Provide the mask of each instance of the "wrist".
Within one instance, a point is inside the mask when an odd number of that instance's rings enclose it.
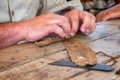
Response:
[[[22,23],[24,22],[16,22],[15,24],[14,22],[15,30],[18,32],[16,32],[20,40],[25,40],[26,32],[27,31],[26,28],[25,24]]]
[[[3,47],[9,46],[15,44],[20,41],[23,40],[24,40],[24,38],[23,31],[24,31],[21,25],[17,22],[14,23],[14,22],[10,23],[4,23],[0,24],[0,37],[1,35],[0,41],[0,45],[1,49]]]
[[[33,20],[25,20],[27,21],[23,21],[19,23],[19,26],[20,30],[19,34],[21,34],[22,40],[31,41],[29,38],[31,35],[29,34],[32,29],[31,26],[35,25],[30,23],[33,23],[31,21]]]

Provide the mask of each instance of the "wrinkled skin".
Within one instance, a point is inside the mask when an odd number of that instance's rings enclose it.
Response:
[[[75,35],[78,30],[86,34],[87,35],[92,33],[92,31],[93,33],[96,27],[96,23],[95,22],[96,18],[91,14],[84,11],[80,11],[76,9],[74,9],[68,12],[63,16],[66,16],[67,17],[71,26],[71,35]]]
[[[28,22],[29,23],[29,22],[33,24],[32,25],[30,24],[31,27],[30,28],[27,33],[26,37],[28,41],[34,41],[39,39],[45,36],[46,36],[51,33],[54,33],[60,36],[61,37],[68,37],[69,35],[74,36],[78,30],[88,35],[89,34],[90,34],[94,31],[96,26],[95,22],[95,18],[92,14],[82,11],[80,11],[76,9],[72,10],[68,12],[62,16],[54,14],[45,14],[40,16],[35,19]],[[33,26],[34,24],[35,26],[35,27]],[[29,24],[27,25],[29,26]]]
[[[31,41],[35,41],[44,37],[51,33],[54,33],[60,36],[61,37],[67,37],[69,35],[70,31],[71,30],[70,25],[67,18],[66,17],[51,13],[47,14],[44,14],[42,15],[27,21],[26,21],[25,25],[26,23],[28,27],[25,28],[27,28],[27,32],[24,34],[26,34],[25,38],[27,39],[25,40]]]
[[[104,21],[117,18],[120,18],[120,4],[119,4],[115,6],[103,11],[98,14],[97,13],[96,20],[97,22]]]
[[[63,15],[59,15],[52,13],[48,13],[38,16],[35,17],[30,19],[18,22],[13,22],[0,24],[0,34],[1,38],[0,39],[0,48],[6,47],[16,43],[22,40],[26,40],[32,42],[36,41],[37,40],[41,39],[49,35],[50,34],[56,34],[60,36],[61,37],[66,37],[66,38],[70,35],[74,36],[78,30],[88,35],[94,31],[96,26],[95,21],[95,17],[89,13],[82,11],[76,10],[78,9],[74,9],[68,12]]]

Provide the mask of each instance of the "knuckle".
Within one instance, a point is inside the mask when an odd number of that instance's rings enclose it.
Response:
[[[68,19],[65,17],[64,16],[62,21],[64,22],[68,22]]]
[[[55,25],[49,25],[46,30],[46,32],[51,33],[57,30],[57,26]]]
[[[76,9],[71,10],[75,13],[79,11]]]
[[[52,31],[57,30],[57,26],[56,25],[52,25],[50,26],[49,27],[49,31]],[[52,27],[51,28],[51,26],[52,26]]]

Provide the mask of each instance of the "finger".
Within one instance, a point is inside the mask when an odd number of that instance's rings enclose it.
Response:
[[[70,20],[72,29],[71,30],[71,35],[73,36],[77,33],[79,26],[79,18],[77,13],[76,16],[71,17],[71,19]]]
[[[90,34],[94,32],[96,28],[96,23],[94,23]]]
[[[54,33],[60,36],[61,37],[65,37],[65,33],[62,28],[57,25],[52,25],[52,28],[51,26],[49,30],[51,34],[52,33]],[[48,34],[49,34],[49,33],[48,33]]]
[[[96,23],[94,22],[95,23],[91,22],[90,28],[86,34],[88,35],[94,32],[96,28]]]
[[[97,22],[104,21],[109,19],[111,13],[107,10],[104,11],[100,13],[96,16],[97,20],[96,19]]]
[[[98,13],[100,14],[97,14],[96,18],[96,22],[100,22],[103,14],[102,13]]]
[[[100,16],[102,15],[98,14],[96,16],[96,22],[99,22],[100,20]]]
[[[78,29],[79,25],[79,16],[78,18],[79,15],[77,10],[74,10],[74,13],[64,15],[69,19],[69,22],[71,26],[71,30],[70,35],[73,36],[75,35]],[[71,14],[72,14],[72,15],[71,16]]]
[[[70,34],[70,30],[71,30],[70,24],[67,18],[63,16],[54,14],[51,14],[52,18],[53,19],[49,21],[49,23],[58,25],[58,26],[62,28],[65,33],[65,37],[66,37]]]
[[[61,19],[60,20],[57,24],[58,26],[62,28],[65,33],[65,36],[68,37],[70,33],[71,29],[70,24],[67,18],[64,17]]]
[[[103,20],[104,20],[105,17],[109,15],[107,10],[105,10],[101,12],[97,15],[96,19],[98,23],[99,22]]]
[[[89,27],[90,23],[91,25],[90,21],[90,18],[92,17],[88,16],[88,14],[85,14],[84,17],[83,19],[82,17],[83,21],[80,29],[81,31],[82,32],[86,34],[88,33],[90,25]]]
[[[89,30],[88,34],[90,34],[94,32],[96,27],[96,21],[95,23],[96,19],[93,15],[91,19],[90,22],[91,20]]]

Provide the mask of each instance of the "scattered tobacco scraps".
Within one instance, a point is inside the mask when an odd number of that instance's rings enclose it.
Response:
[[[116,64],[117,62],[116,58],[114,58],[114,57],[107,54],[103,52],[98,52],[95,54],[101,54],[99,53],[103,54],[103,55],[111,58],[111,62],[112,61],[114,62],[109,66],[112,66]]]

